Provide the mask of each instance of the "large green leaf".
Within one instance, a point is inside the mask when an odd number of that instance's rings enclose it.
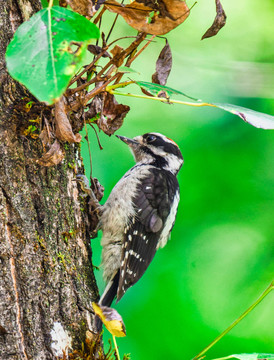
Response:
[[[88,45],[92,39],[96,39],[100,37],[99,29],[92,23],[84,17],[74,12],[62,7],[54,6],[56,7],[43,9],[34,15],[30,20],[23,23],[17,30],[7,49],[6,56],[7,66],[11,76],[26,86],[38,100],[52,104],[60,97],[65,90],[71,78],[80,67]]]
[[[274,129],[274,116],[259,112],[246,108],[239,106],[230,104],[214,103],[204,102],[203,100],[199,100],[185,94],[180,91],[173,89],[169,87],[143,81],[136,81],[135,83],[140,87],[148,92],[155,97],[159,96],[160,93],[164,91],[168,96],[175,95],[181,95],[196,102],[194,104],[186,103],[170,99],[166,99],[167,104],[172,102],[184,104],[188,105],[205,106],[213,106],[222,109],[238,116],[246,122],[258,128],[269,129]],[[166,101],[164,97],[162,101]]]
[[[265,129],[274,129],[274,116],[259,112],[246,108],[237,105],[237,106],[232,104],[212,103],[212,105],[236,115],[243,119],[244,121],[254,126],[255,127]]]

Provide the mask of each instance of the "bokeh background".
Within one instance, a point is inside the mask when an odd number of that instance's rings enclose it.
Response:
[[[214,108],[195,108],[179,105],[169,105],[146,100],[117,96],[117,101],[130,105],[131,109],[118,133],[130,137],[152,131],[166,134],[179,144],[186,162],[179,174],[181,197],[177,219],[170,241],[165,248],[159,251],[143,278],[133,287],[115,307],[123,317],[127,331],[127,337],[118,339],[120,353],[130,353],[133,360],[191,359],[219,334],[253,302],[273,279],[274,195],[274,132],[255,128],[233,115]],[[200,41],[201,36],[211,24],[215,16],[215,5],[213,0],[207,0],[196,3],[187,21],[167,35],[173,52],[173,68],[167,85],[193,96],[209,101],[233,103],[259,111],[274,114],[274,48],[274,0],[222,0],[227,16],[227,24],[216,37]],[[208,352],[207,358],[211,359],[235,353],[274,352],[274,297],[271,293],[257,308],[222,340]],[[104,149],[99,150],[94,132],[90,127],[89,134],[92,150],[93,176],[98,178],[105,188],[104,202],[114,185],[134,163],[132,156],[123,142],[100,133],[100,139]],[[150,81],[159,52],[164,45],[164,39],[157,39],[132,66],[141,73],[134,78]],[[120,18],[111,38],[137,33]],[[100,238],[92,240],[94,265],[100,265]],[[109,13],[103,20],[102,29],[107,34],[115,15]],[[82,151],[88,176],[90,171],[87,145],[83,142]],[[96,274],[100,291],[104,288],[101,269]],[[141,93],[135,85],[123,92]],[[119,41],[119,46],[127,46],[127,41]]]

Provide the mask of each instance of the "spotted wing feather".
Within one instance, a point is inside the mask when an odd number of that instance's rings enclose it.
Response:
[[[117,294],[117,301],[119,301],[127,289],[136,283],[142,276],[155,255],[160,236],[167,220],[174,197],[178,189],[178,183],[176,177],[169,172],[154,168],[150,173],[137,188],[137,193],[134,199],[134,203],[136,210],[136,214],[128,226],[125,230],[122,253],[120,272],[120,276]],[[173,225],[171,223],[170,232]]]

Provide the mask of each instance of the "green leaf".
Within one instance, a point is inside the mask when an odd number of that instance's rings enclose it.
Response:
[[[223,360],[235,358],[241,360],[263,360],[265,359],[270,360],[274,360],[274,354],[256,353],[248,354],[245,353],[241,354],[236,354],[230,355],[226,357],[220,358],[214,360]]]
[[[212,103],[212,105],[236,115],[243,119],[244,121],[254,126],[255,127],[265,129],[274,129],[274,116],[259,112],[246,108],[243,107],[230,104]]]
[[[187,98],[195,101],[195,103],[186,103],[169,99],[168,98],[168,102],[165,98],[158,100],[165,101],[165,99],[167,103],[179,103],[187,105],[200,106],[213,106],[229,112],[240,117],[241,119],[257,128],[268,129],[274,129],[274,116],[259,112],[246,108],[239,106],[231,104],[214,103],[204,102],[203,100],[199,100],[189,96],[182,92],[168,87],[157,84],[141,81],[134,82],[140,87],[148,92],[154,96],[159,96],[159,93],[163,91],[169,96],[172,95],[182,95]]]
[[[136,81],[135,83],[139,86],[147,91],[153,95],[156,96],[161,92],[163,91],[167,93],[169,96],[172,95],[182,95],[188,98],[193,100],[198,101],[198,100],[194,98],[189,96],[182,92],[166,86],[154,83],[142,81]]]
[[[126,73],[136,73],[140,74],[139,72],[133,69],[126,66],[120,66],[117,70],[117,72]]]
[[[12,77],[19,81],[29,89],[38,100],[52,104],[62,95],[76,71],[81,67],[87,47],[91,40],[99,38],[100,34],[99,29],[92,23],[84,17],[63,7],[55,6],[56,7],[43,9],[30,18],[30,20],[23,23],[17,30],[7,49],[6,56],[7,67]]]

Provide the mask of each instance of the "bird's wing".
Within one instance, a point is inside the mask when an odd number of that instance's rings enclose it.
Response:
[[[160,237],[164,228],[167,226],[166,237],[168,237],[174,223],[177,207],[171,224],[167,221],[175,195],[179,192],[178,182],[175,176],[169,172],[155,168],[150,170],[150,174],[144,178],[142,182],[138,185],[136,195],[133,200],[136,211],[136,215],[131,220],[125,230],[121,260],[120,275],[117,296],[117,301],[119,301],[127,289],[137,282],[141,277],[154,257]]]

